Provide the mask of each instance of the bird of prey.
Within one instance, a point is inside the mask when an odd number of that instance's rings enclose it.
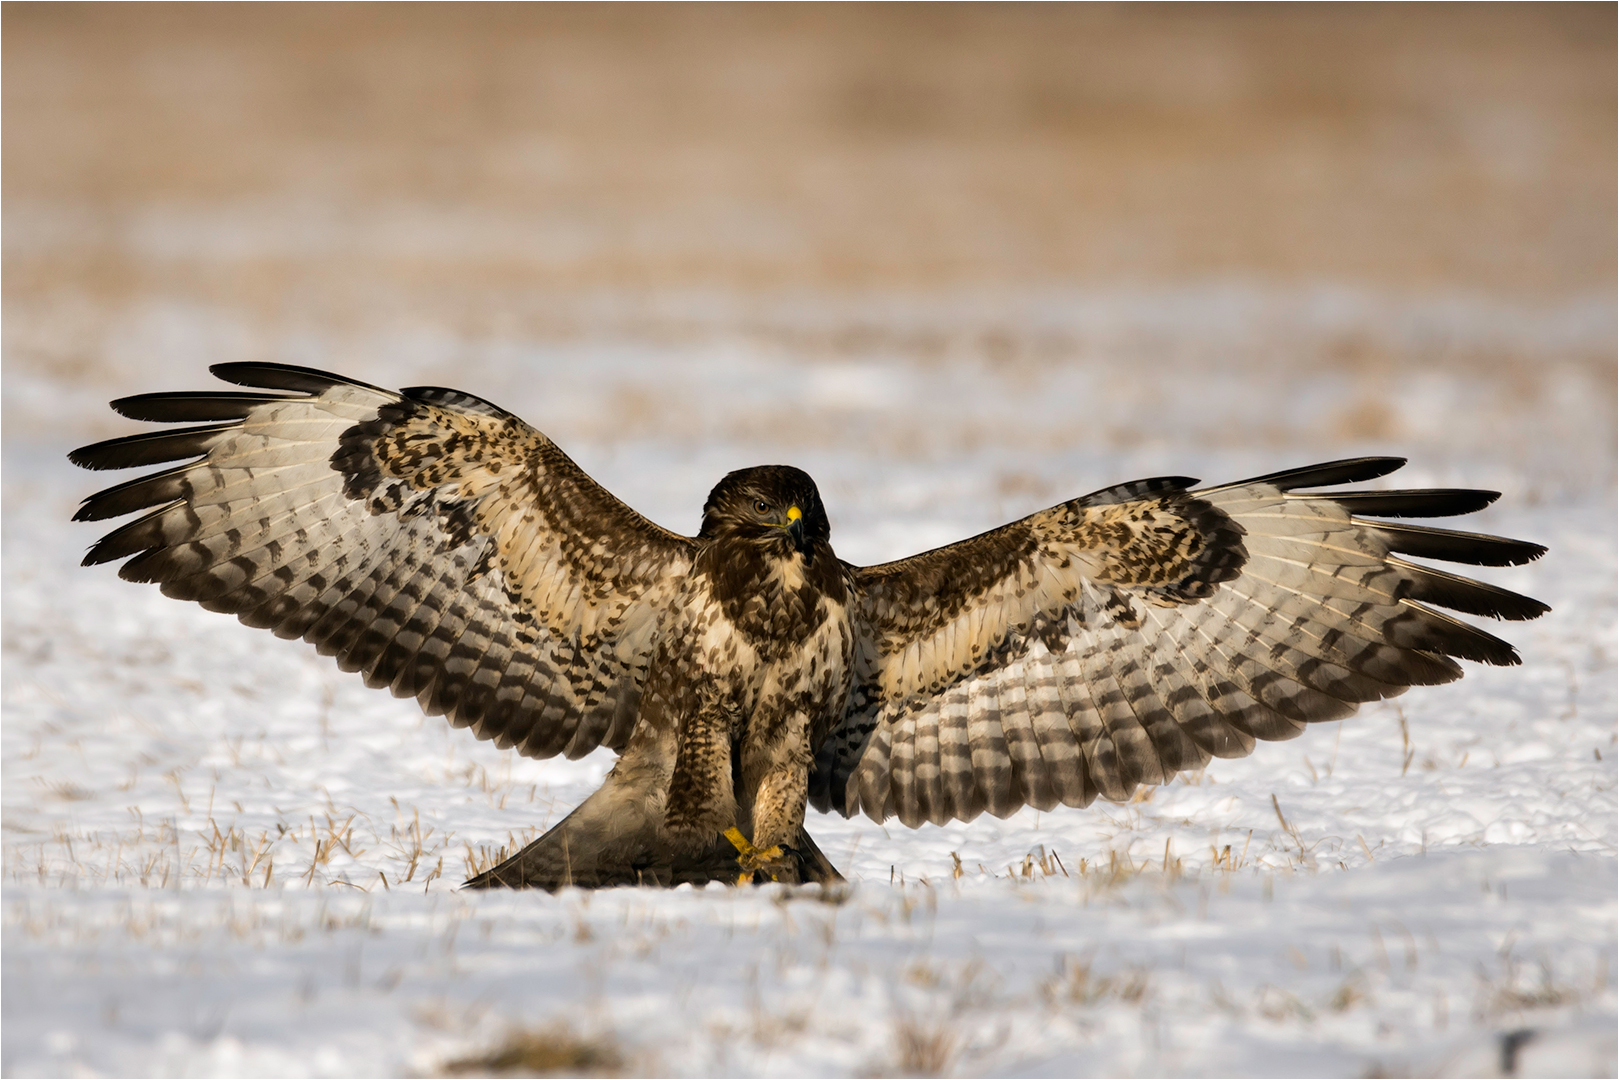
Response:
[[[829,881],[839,876],[804,829],[806,807],[915,825],[1128,798],[1137,789],[1355,712],[1357,705],[1461,677],[1456,658],[1503,666],[1520,662],[1509,644],[1443,611],[1522,621],[1549,610],[1538,601],[1413,561],[1412,557],[1488,566],[1524,564],[1545,552],[1538,544],[1387,520],[1469,514],[1497,495],[1473,490],[1314,490],[1376,479],[1403,465],[1396,457],[1346,459],[1205,488],[1186,477],[1160,477],[1104,488],[955,544],[884,565],[859,567],[838,560],[817,485],[800,469],[770,465],[729,473],[711,490],[695,538],[656,526],[599,486],[541,432],[472,394],[427,386],[392,392],[331,373],[263,362],[214,366],[213,374],[250,391],[142,394],[111,403],[133,420],[189,424],[96,443],[69,455],[86,469],[168,466],[85,498],[76,520],[138,515],[91,547],[86,565],[125,560],[119,575],[315,646],[346,670],[523,755],[579,757],[602,745],[620,754],[604,785],[545,835],[468,884],[547,887],[756,880]]]

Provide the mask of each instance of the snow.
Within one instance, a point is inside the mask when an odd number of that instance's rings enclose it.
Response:
[[[468,894],[455,886],[502,845],[534,836],[594,789],[611,757],[535,762],[499,752],[343,675],[301,643],[288,643],[76,563],[96,528],[67,523],[76,500],[102,484],[62,459],[74,444],[132,429],[100,404],[119,393],[207,386],[206,362],[243,358],[254,335],[223,310],[134,305],[94,378],[8,366],[4,463],[3,985],[5,1075],[378,1075],[444,1071],[526,1034],[552,1048],[596,1047],[613,1070],[672,1074],[1383,1075],[1614,1075],[1616,1050],[1615,546],[1611,377],[1577,357],[1611,348],[1612,300],[1532,307],[1463,296],[1421,299],[1240,285],[1031,296],[782,298],[739,315],[702,296],[687,299],[688,334],[661,342],[622,328],[551,343],[490,334],[383,332],[354,342],[286,338],[279,354],[392,385],[439,381],[500,401],[549,432],[603,483],[664,525],[691,532],[706,488],[729,468],[781,459],[805,466],[823,487],[840,555],[871,563],[953,540],[1070,495],[1139,476],[1193,473],[1214,482],[1354,452],[1409,453],[1413,464],[1390,483],[1494,486],[1507,494],[1468,526],[1548,543],[1546,560],[1480,575],[1548,601],[1551,616],[1500,628],[1526,662],[1398,699],[1119,804],[919,829],[814,815],[810,831],[851,882],[846,891],[755,889]],[[1407,354],[1440,337],[1452,352],[1547,345],[1537,377],[1460,362],[1372,376],[1288,359],[1350,333]],[[793,343],[846,331],[862,343],[837,350]],[[1009,358],[981,345],[1010,333]]]

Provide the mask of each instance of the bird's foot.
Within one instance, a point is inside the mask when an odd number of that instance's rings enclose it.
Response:
[[[774,845],[765,849],[756,848],[736,827],[731,827],[723,834],[738,851],[737,862],[741,870],[737,881],[738,885],[753,883],[756,872],[763,872],[773,881],[780,880],[779,874],[788,868],[796,852],[784,845]]]

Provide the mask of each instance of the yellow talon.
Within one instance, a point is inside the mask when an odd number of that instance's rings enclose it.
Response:
[[[725,831],[724,835],[738,851],[738,863],[743,869],[737,881],[738,886],[751,883],[755,870],[762,870],[770,874],[771,880],[778,880],[777,875],[769,870],[768,864],[783,857],[783,853],[780,847],[774,845],[767,849],[758,849],[734,826]]]

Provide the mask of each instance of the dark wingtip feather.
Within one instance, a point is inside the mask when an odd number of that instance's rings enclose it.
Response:
[[[70,519],[75,522],[86,522],[104,520],[122,515],[143,508],[144,504],[121,509],[115,500],[109,500],[102,497],[113,493],[109,491],[99,493],[83,500]]]
[[[108,440],[75,449],[67,455],[72,464],[91,470],[102,470],[138,467],[204,455],[212,445],[214,438],[222,432],[233,430],[234,425],[207,426],[145,433]]]
[[[1392,491],[1365,491],[1321,492],[1295,497],[1325,499],[1336,503],[1354,515],[1407,518],[1459,516],[1484,509],[1499,498],[1500,492],[1471,489],[1409,489]]]
[[[112,531],[95,543],[88,551],[81,562],[83,566],[100,565],[143,552],[162,543],[161,528],[157,521],[170,507],[165,507]]]
[[[210,372],[222,380],[239,385],[312,394],[319,394],[335,385],[345,385],[385,393],[389,392],[373,385],[333,373],[301,366],[261,362],[234,362],[211,365]]]
[[[184,477],[194,466],[189,463],[158,473],[140,476],[86,497],[72,517],[73,521],[94,521],[117,517],[169,503],[183,497],[185,493]]]
[[[1403,648],[1422,650],[1495,666],[1515,666],[1521,664],[1521,658],[1512,645],[1477,627],[1417,602],[1404,600],[1408,614],[1390,620],[1384,631],[1391,643]]]
[[[186,422],[231,421],[245,419],[257,405],[286,399],[272,395],[231,392],[169,392],[137,395],[114,400],[109,403],[113,410],[130,419],[154,422]]]
[[[116,466],[98,465],[105,443],[97,443],[70,451],[67,456],[71,463],[86,469],[102,469]]]
[[[1399,568],[1407,582],[1403,597],[1469,614],[1511,621],[1528,621],[1551,611],[1550,607],[1542,602],[1504,589],[1396,558],[1390,557],[1388,563]]]
[[[1384,539],[1390,552],[1482,566],[1515,566],[1525,564],[1541,557],[1548,550],[1544,545],[1488,535],[1410,525],[1371,521],[1354,518],[1355,523]]]
[[[1273,473],[1221,486],[1224,488],[1237,488],[1254,484],[1269,484],[1285,491],[1296,489],[1371,480],[1394,472],[1406,464],[1407,459],[1400,457],[1365,457],[1332,461]]]

